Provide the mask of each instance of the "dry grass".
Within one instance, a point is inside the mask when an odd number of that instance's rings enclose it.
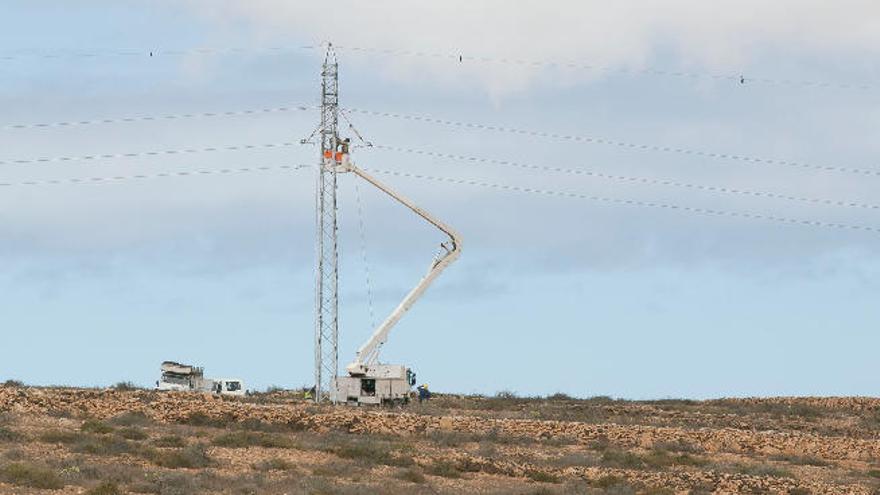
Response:
[[[275,422],[229,414],[219,407],[230,402],[210,400],[210,409],[195,410],[181,421],[160,422],[155,410],[91,417],[72,405],[39,415],[0,414],[0,493],[43,489],[95,495],[146,493],[164,495],[215,494],[311,494],[356,495],[373,493],[450,495],[460,493],[539,495],[708,493],[720,489],[712,480],[743,480],[744,486],[726,492],[835,493],[880,493],[880,465],[825,455],[821,444],[847,438],[862,439],[869,435],[877,412],[867,408],[824,407],[815,402],[786,404],[740,401],[697,402],[682,400],[630,402],[603,397],[580,400],[557,394],[544,399],[519,397],[511,392],[494,397],[439,396],[437,400],[402,411],[361,410],[357,412],[303,404],[289,392],[274,392],[240,402],[291,408],[300,416]],[[705,440],[721,430],[725,439],[769,430],[790,439],[807,432],[820,448],[783,455],[762,454],[745,444],[732,448]],[[510,426],[523,418],[530,427],[548,419],[593,425],[587,434],[567,433],[567,423],[547,423],[547,430],[527,433]],[[443,423],[450,416],[476,418],[473,430]],[[121,397],[131,394],[144,404],[163,398],[143,391],[113,393]],[[316,428],[323,416],[350,418],[347,422],[327,428]],[[431,428],[392,428],[398,420],[403,425],[435,420]],[[9,392],[19,397],[30,389]]]
[[[17,462],[0,467],[0,479],[6,482],[14,485],[32,488],[52,490],[63,488],[64,484],[57,474],[52,470],[40,465],[29,463]]]

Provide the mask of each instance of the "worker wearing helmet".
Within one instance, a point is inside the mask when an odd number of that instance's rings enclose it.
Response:
[[[431,394],[427,384],[423,384],[417,387],[419,402],[421,403],[431,398]]]

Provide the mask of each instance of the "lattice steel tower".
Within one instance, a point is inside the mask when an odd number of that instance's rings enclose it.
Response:
[[[326,167],[325,155],[334,153],[339,143],[338,128],[339,106],[338,83],[338,64],[333,47],[329,44],[322,70],[322,99],[320,132],[321,153],[317,189],[317,241],[315,352],[315,402],[329,399],[329,392],[334,385],[338,371],[338,274],[337,173],[335,169]]]

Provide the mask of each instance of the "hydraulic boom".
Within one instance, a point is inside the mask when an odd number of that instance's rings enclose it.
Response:
[[[382,403],[407,399],[401,396],[402,389],[397,380],[406,384],[406,393],[408,398],[409,387],[413,385],[415,376],[410,370],[402,366],[380,365],[378,359],[381,348],[387,341],[390,332],[403,316],[419,299],[438,276],[460,256],[462,242],[460,236],[450,227],[402,195],[393,190],[353,164],[347,152],[338,152],[329,157],[325,157],[325,166],[334,167],[336,171],[342,173],[349,172],[354,173],[415,213],[447,235],[449,239],[441,244],[441,251],[433,260],[426,274],[382,323],[376,329],[372,335],[359,349],[354,360],[346,368],[351,378],[339,377],[337,387],[337,399],[341,401],[361,403]],[[385,394],[382,381],[390,381]]]

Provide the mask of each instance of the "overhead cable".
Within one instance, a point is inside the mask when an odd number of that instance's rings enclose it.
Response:
[[[637,76],[654,76],[698,80],[703,79],[729,82],[739,86],[757,84],[776,86],[870,91],[877,89],[878,84],[836,82],[767,77],[749,74],[741,70],[724,73],[717,73],[651,68],[630,68],[614,65],[570,61],[566,62],[544,59],[527,59],[512,57],[478,55],[468,49],[439,52],[344,45],[333,45],[338,51],[387,57],[402,57],[447,60],[461,64],[496,64],[526,67],[551,68]],[[244,47],[203,47],[187,49],[151,49],[147,48],[123,50],[91,51],[57,51],[53,52],[39,51],[0,54],[0,61],[10,61],[27,58],[60,59],[69,58],[87,59],[111,56],[153,58],[168,56],[231,55],[254,53],[278,53],[305,50],[310,51],[323,49],[324,45],[304,45],[298,46]]]
[[[880,170],[815,164],[795,161],[764,158],[749,156],[705,151],[688,148],[662,146],[622,141],[590,136],[584,136],[531,130],[495,125],[450,120],[421,115],[406,114],[347,108],[346,111],[367,115],[444,125],[454,127],[466,129],[473,129],[577,142],[581,143],[607,145],[630,150],[670,153],[722,160],[729,160],[737,162],[790,167],[800,169],[873,176],[880,176]]]
[[[797,219],[770,215],[684,206],[659,202],[604,197],[579,193],[495,183],[477,180],[442,177],[388,170],[364,168],[365,170],[386,175],[460,185],[465,185],[497,190],[532,194],[541,196],[588,200],[609,204],[650,208],[713,216],[719,216],[776,222],[785,224],[880,233],[880,228],[855,224],[845,224],[803,219]],[[208,175],[223,175],[278,170],[296,170],[313,168],[313,165],[283,165],[272,167],[255,167],[191,170],[150,174],[139,174],[123,176],[92,177],[9,182],[0,182],[0,187],[98,184],[159,178],[182,177],[192,177]]]
[[[280,142],[254,145],[250,144],[217,147],[194,148],[124,153],[102,154],[75,156],[66,156],[20,159],[0,160],[0,165],[40,164],[79,161],[95,161],[105,159],[119,159],[176,155],[186,155],[211,152],[234,151],[280,148],[300,145],[300,143],[288,142]]]
[[[125,57],[158,58],[165,56],[221,55],[232,54],[243,54],[257,52],[278,52],[317,49],[321,46],[305,45],[301,46],[244,47],[202,47],[183,49],[142,48],[136,49],[114,50],[66,51],[20,51],[16,53],[0,53],[0,61],[4,60],[9,61],[30,58],[55,59],[74,58],[86,59],[90,58],[113,57]]]
[[[629,183],[663,186],[720,193],[776,199],[822,205],[857,208],[876,210],[880,209],[880,205],[848,201],[794,196],[764,191],[757,191],[721,186],[704,185],[665,179],[650,178],[603,173],[584,169],[547,166],[510,161],[463,155],[452,154],[377,144],[373,144],[372,148],[382,150],[474,163],[482,163],[523,169],[528,170],[586,176]]]
[[[760,220],[793,225],[799,225],[844,230],[862,231],[876,233],[880,233],[880,228],[854,224],[845,224],[804,219],[799,219],[753,213],[723,210],[686,206],[660,202],[612,198],[580,193],[510,185],[475,180],[441,177],[388,170],[364,168],[364,170],[387,175],[460,185],[466,185],[498,190],[525,193],[545,196],[587,200],[610,204],[660,209],[713,216],[740,218],[751,220]]]
[[[102,124],[109,124],[142,122],[199,118],[227,117],[278,113],[294,111],[308,111],[316,107],[297,105],[295,106],[284,106],[272,108],[252,109],[233,111],[190,113],[185,113],[154,116],[150,115],[86,120],[74,120],[44,123],[11,124],[0,126],[0,130],[39,129],[61,127],[69,127]]]
[[[281,170],[299,170],[313,167],[308,165],[281,165],[279,166],[270,166],[212,169],[189,170],[151,174],[140,174],[124,176],[94,177],[38,180],[15,182],[0,182],[0,187],[61,185],[78,184],[97,184],[136,180],[143,180],[161,178],[198,176],[211,175],[224,175]]]
[[[382,56],[401,56],[419,58],[446,59],[461,63],[489,63],[527,67],[553,68],[599,72],[627,75],[643,75],[692,79],[705,79],[729,81],[741,85],[756,83],[769,85],[803,87],[832,88],[867,91],[876,89],[878,85],[858,83],[837,83],[833,82],[774,78],[748,75],[740,71],[729,73],[712,73],[688,71],[667,70],[652,68],[631,69],[614,65],[603,65],[579,62],[565,62],[548,60],[526,59],[506,57],[495,57],[475,55],[468,51],[449,52],[445,53],[407,50],[334,45],[337,50],[358,53],[367,53]]]

